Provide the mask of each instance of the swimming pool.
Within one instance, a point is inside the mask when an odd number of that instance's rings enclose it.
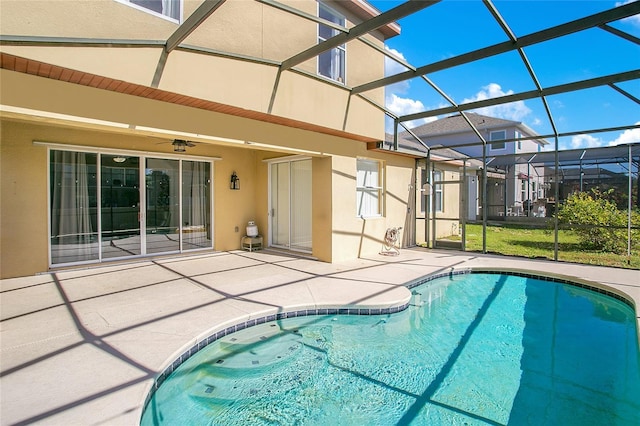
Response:
[[[151,396],[142,418],[141,425],[180,424],[235,424],[384,425],[388,424],[447,425],[459,424],[640,425],[640,364],[635,312],[624,300],[572,285],[507,274],[475,273],[444,276],[413,288],[410,306],[402,312],[386,315],[333,315],[311,316],[268,322],[220,338],[181,363]]]

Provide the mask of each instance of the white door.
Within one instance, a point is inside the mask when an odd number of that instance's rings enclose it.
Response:
[[[478,189],[477,176],[467,176],[467,220],[474,221],[477,219],[478,201]]]
[[[297,251],[311,252],[312,248],[311,205],[312,172],[310,159],[294,159],[271,163],[270,168],[270,246],[284,248]]]

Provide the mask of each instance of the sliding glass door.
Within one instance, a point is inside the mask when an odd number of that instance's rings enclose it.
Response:
[[[140,155],[122,155],[50,150],[50,252],[52,265],[83,263],[162,253],[173,253],[191,250],[212,248],[211,193],[212,165],[207,161],[147,157]]]
[[[311,159],[306,159],[275,162],[270,165],[270,242],[272,246],[311,253],[312,247],[311,196],[312,178]]]

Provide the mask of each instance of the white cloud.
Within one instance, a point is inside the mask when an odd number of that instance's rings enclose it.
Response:
[[[631,23],[631,24],[636,26],[640,26],[640,14],[636,14],[627,18],[622,19],[622,21]],[[637,0],[628,0],[620,2],[616,2],[615,6],[617,7],[625,5],[631,3],[635,2]]]
[[[605,144],[603,140],[586,134],[582,134],[580,135],[576,135],[571,138],[570,144],[569,148],[571,149],[588,148],[599,147]]]
[[[401,116],[423,112],[427,109],[421,101],[405,96],[409,91],[410,87],[410,81],[406,80],[387,86],[385,90],[386,95],[385,102],[386,108],[397,116]],[[404,72],[409,69],[390,58],[385,57],[385,75],[389,76]],[[434,118],[416,120],[409,122],[403,122],[407,127],[412,128],[436,119]],[[404,61],[406,61],[402,53],[394,49],[385,46],[386,50]],[[391,120],[387,120],[386,131],[390,133],[393,131]]]
[[[640,142],[640,128],[636,128],[634,129],[629,129],[619,134],[617,138],[609,141],[586,134],[576,135],[571,138],[567,146],[561,147],[561,149],[576,149],[600,147],[608,146],[612,146],[629,143],[635,143]],[[640,122],[634,124],[640,125]]]
[[[388,76],[395,75],[409,70],[404,66],[390,58],[385,56],[385,75]],[[409,80],[406,80],[387,86],[386,89],[387,94],[405,94],[409,89],[410,85]],[[396,56],[406,62],[403,54],[394,49],[385,46],[385,49],[392,54]]]
[[[422,112],[426,109],[424,105],[421,101],[408,98],[404,98],[392,93],[393,94],[387,96],[386,101],[386,107],[392,112],[398,116],[402,116],[410,114]],[[412,128],[426,123],[435,120],[435,116],[428,119],[422,119],[405,122],[406,126]]]
[[[628,129],[621,133],[619,137],[614,140],[609,142],[609,146],[630,143],[634,143],[640,142],[640,128],[636,128],[634,129]],[[636,125],[640,124],[640,122],[637,122]]]
[[[484,115],[516,121],[520,121],[532,112],[525,104],[523,100],[510,103],[476,109],[475,112]],[[462,103],[466,103],[484,100],[513,94],[514,92],[510,90],[506,92],[502,90],[501,86],[496,83],[490,83],[472,97],[463,100]]]

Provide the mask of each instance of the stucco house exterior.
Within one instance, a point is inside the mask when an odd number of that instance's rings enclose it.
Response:
[[[410,229],[415,221],[415,161],[421,154],[401,154],[382,149],[376,143],[384,139],[384,113],[375,103],[384,104],[384,89],[371,90],[364,96],[350,94],[348,87],[384,77],[384,57],[380,51],[385,39],[400,34],[398,25],[390,21],[330,49],[315,49],[341,32],[341,28],[354,28],[379,13],[364,1],[326,1],[302,0],[290,2],[171,0],[162,1],[120,0],[59,2],[1,0],[0,134],[1,174],[1,277],[28,275],[62,267],[110,262],[155,255],[179,255],[205,250],[240,250],[248,221],[256,222],[264,246],[298,251],[328,263],[378,253],[387,228],[400,226]]]

